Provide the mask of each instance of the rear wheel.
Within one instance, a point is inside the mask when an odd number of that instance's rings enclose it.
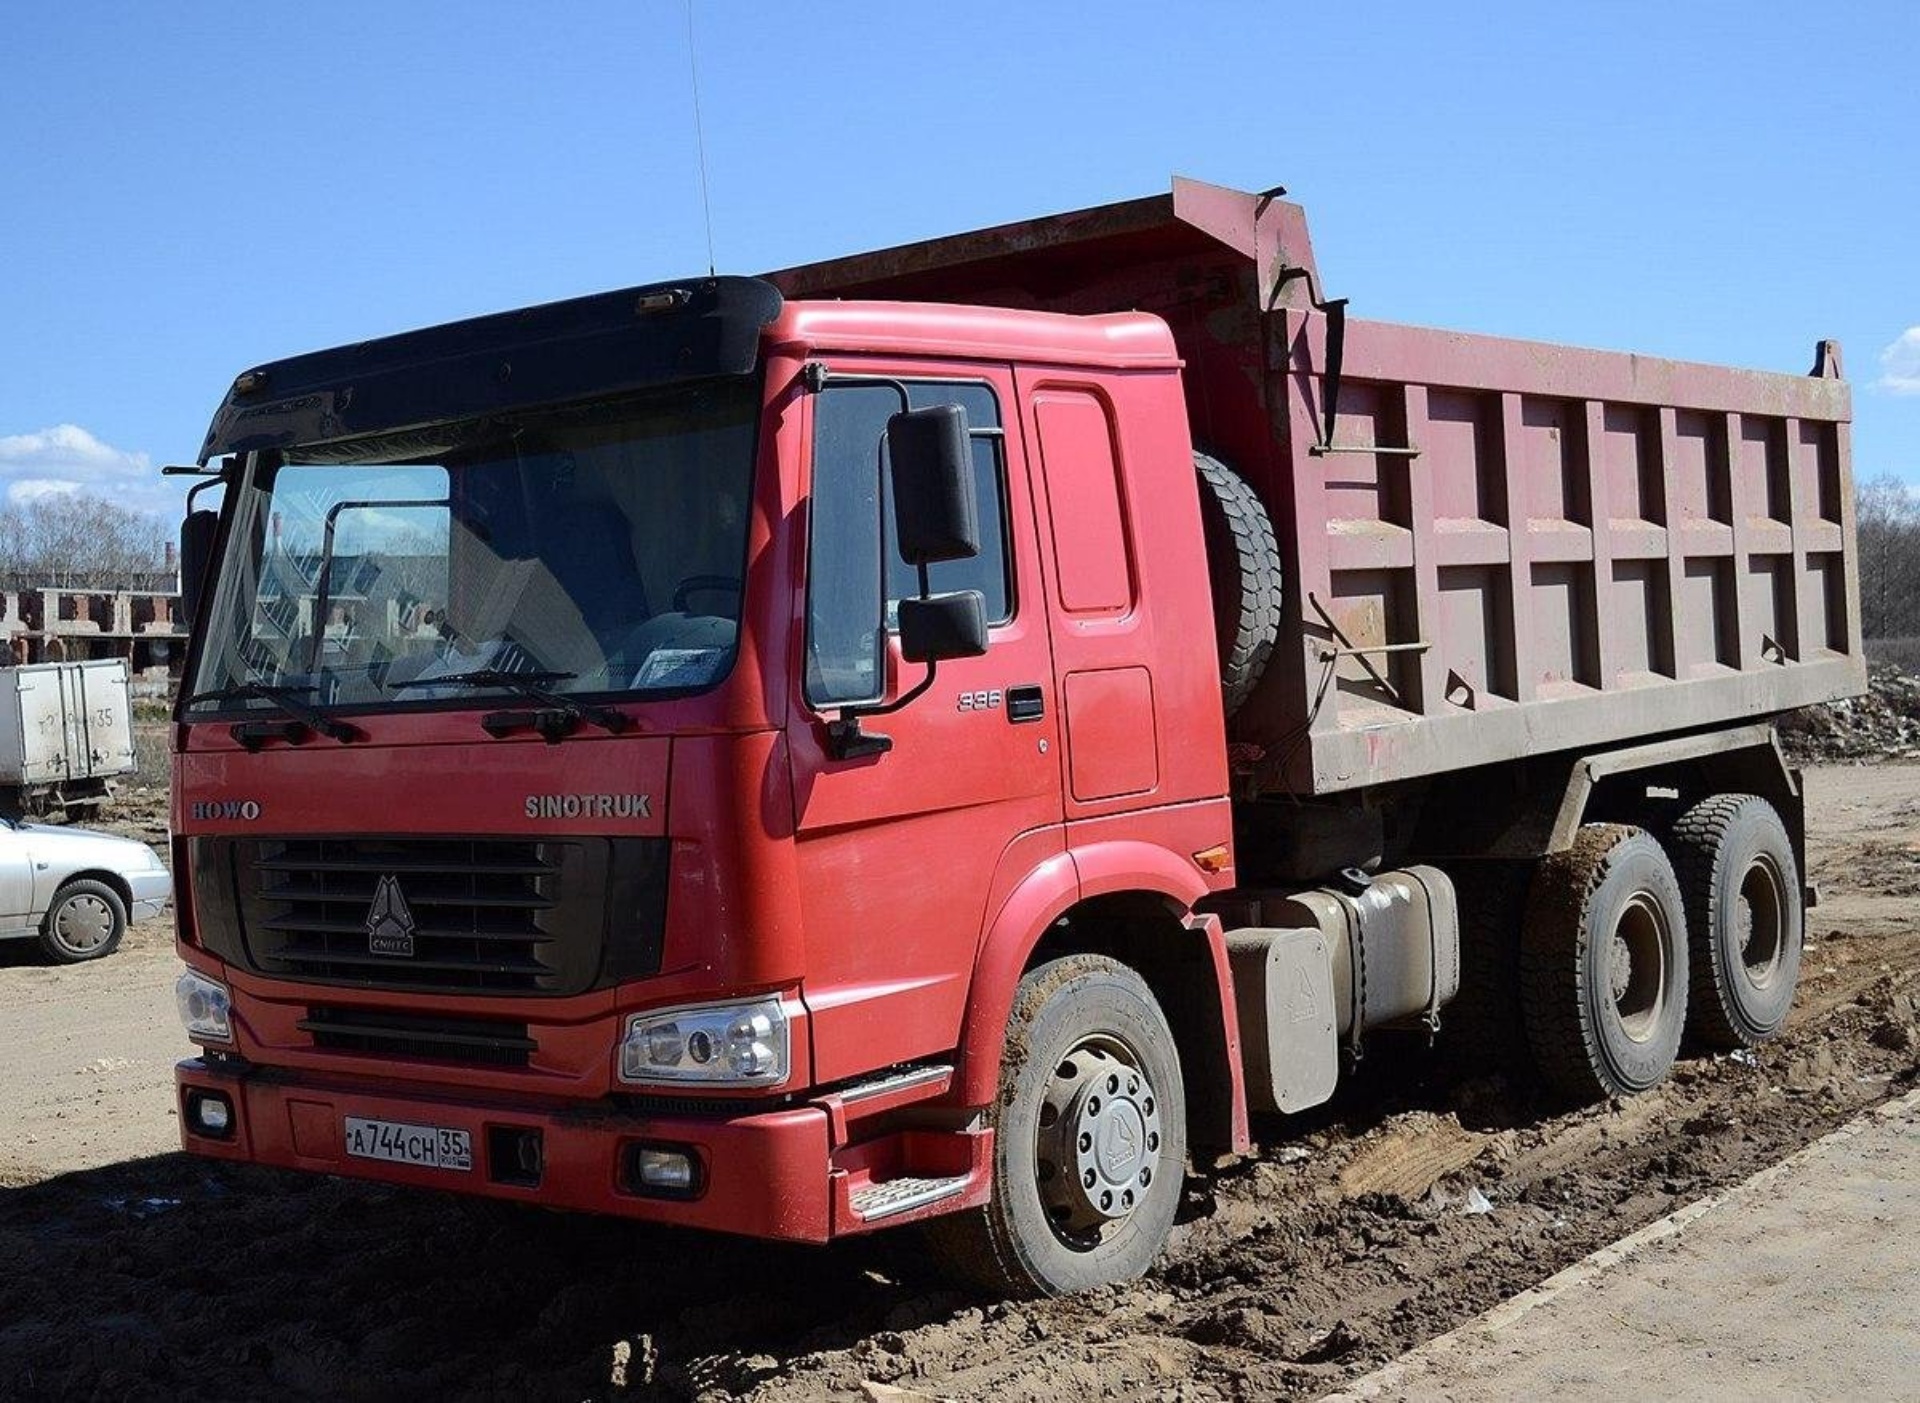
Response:
[[[107,956],[118,946],[127,926],[127,908],[118,893],[105,883],[91,879],[76,879],[59,888],[42,922],[40,944],[49,957],[59,963],[78,963]]]
[[[1673,825],[1672,844],[1687,913],[1692,977],[1688,1032],[1699,1043],[1722,1048],[1748,1047],[1778,1034],[1791,1007],[1801,958],[1804,924],[1798,868],[1786,829],[1773,805],[1755,795],[1717,795],[1694,805]]]
[[[1580,830],[1571,849],[1541,861],[1532,883],[1521,950],[1521,1004],[1528,1042],[1540,1071],[1558,1091],[1583,1102],[1649,1090],[1667,1075],[1677,1054],[1685,1022],[1688,987],[1688,948],[1683,900],[1673,868],[1660,844],[1642,828],[1593,823]]]
[[[929,1225],[933,1246],[958,1273],[999,1294],[1055,1296],[1141,1275],[1164,1245],[1181,1197],[1186,1151],[1185,1108],[1179,1061],[1172,1034],[1157,1001],[1137,974],[1105,956],[1075,955],[1043,964],[1021,979],[1003,1058],[1001,1091],[988,1115],[996,1133],[993,1189],[987,1205]]]
[[[1456,891],[1461,940],[1459,993],[1443,1010],[1441,1042],[1459,1064],[1476,1072],[1510,1074],[1525,1071],[1527,1061],[1518,978],[1522,917],[1532,868],[1521,862],[1487,861],[1458,864],[1448,870]]]

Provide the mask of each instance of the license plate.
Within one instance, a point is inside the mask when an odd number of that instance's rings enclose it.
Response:
[[[345,1145],[349,1156],[423,1167],[466,1172],[472,1169],[471,1134],[465,1130],[391,1122],[348,1116],[345,1120]]]

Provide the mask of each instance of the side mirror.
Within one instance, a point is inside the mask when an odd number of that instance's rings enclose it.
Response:
[[[862,718],[893,713],[912,703],[933,684],[938,660],[983,655],[988,647],[984,600],[978,589],[928,595],[928,565],[974,557],[981,551],[970,436],[963,408],[949,404],[899,412],[887,420],[886,442],[894,509],[895,537],[900,558],[919,573],[919,597],[900,599],[897,617],[902,659],[927,665],[927,673],[915,687],[886,705],[847,707],[827,726],[826,751],[837,760],[869,758],[892,749],[891,738],[862,730]]]
[[[219,517],[217,511],[201,509],[189,511],[182,521],[179,538],[180,589],[183,619],[191,626],[197,617],[200,599],[213,556]]]
[[[886,425],[898,549],[903,560],[913,567],[976,556],[981,548],[969,433],[964,408],[945,404],[893,414]]]
[[[901,655],[908,662],[929,663],[945,659],[980,656],[987,652],[988,638],[983,597],[979,590],[962,590],[914,599],[902,599],[897,606]]]

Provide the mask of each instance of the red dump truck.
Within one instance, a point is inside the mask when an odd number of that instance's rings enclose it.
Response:
[[[1862,689],[1845,382],[1829,342],[1808,375],[1766,374],[1356,320],[1323,289],[1299,206],[1181,180],[1169,194],[752,278],[692,278],[467,321],[257,366],[237,378],[209,430],[183,535],[195,626],[174,738],[181,1014],[201,1054],[177,1070],[184,1144],[193,1153],[812,1243],[920,1221],[956,1268],[1006,1292],[1061,1292],[1141,1273],[1163,1245],[1195,1154],[1249,1147],[1249,1117],[1323,1103],[1370,1038],[1434,1038],[1466,1055],[1521,1054],[1567,1097],[1630,1095],[1662,1080],[1682,1043],[1750,1044],[1778,1032],[1796,985],[1805,900],[1800,789],[1769,719]]]

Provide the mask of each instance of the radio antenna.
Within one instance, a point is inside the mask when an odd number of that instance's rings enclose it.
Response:
[[[688,51],[700,186],[704,214],[710,277],[716,275],[716,264],[714,255],[713,228],[701,115],[694,24],[694,0],[687,0],[686,7]]]

